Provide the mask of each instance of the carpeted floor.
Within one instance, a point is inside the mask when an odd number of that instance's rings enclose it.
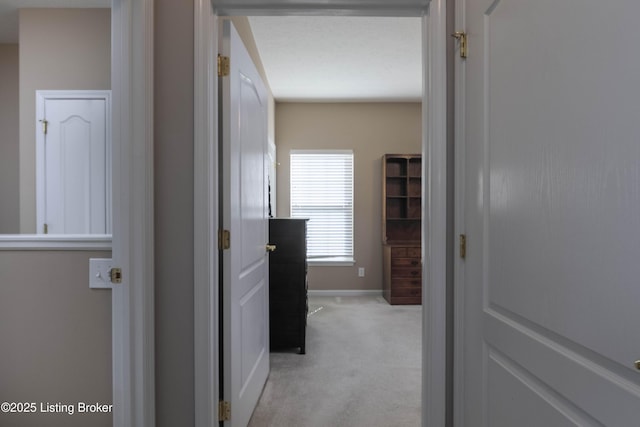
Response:
[[[309,299],[309,313],[307,329],[307,355],[300,355],[295,352],[271,353],[271,373],[250,423],[249,427],[420,427],[421,409],[421,306],[390,306],[382,297],[314,297]]]

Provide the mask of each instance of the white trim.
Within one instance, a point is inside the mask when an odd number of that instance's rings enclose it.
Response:
[[[112,247],[112,239],[110,235],[0,235],[0,251],[52,250],[83,251],[111,251]]]
[[[454,121],[455,177],[454,202],[455,206],[454,217],[454,239],[459,239],[459,235],[465,233],[465,184],[466,180],[465,167],[466,160],[465,151],[466,132],[465,127],[465,61],[456,56],[455,61],[454,74],[455,102]],[[454,342],[453,369],[454,373],[453,384],[454,391],[453,400],[453,422],[455,426],[465,426],[464,410],[465,406],[464,391],[464,350],[465,332],[464,323],[464,304],[465,262],[457,255],[454,260],[454,299],[453,303],[454,317]],[[465,0],[456,0],[455,9],[455,29],[466,29],[465,6]]]
[[[446,0],[432,0],[422,22],[423,34],[423,134],[423,176],[427,177],[427,185],[423,185],[423,221],[422,244],[424,257],[422,302],[423,306],[423,361],[422,426],[427,427],[444,426],[446,421],[446,310],[446,268],[447,254],[446,250],[447,210],[447,146],[446,47],[448,37],[446,31]]]
[[[325,267],[346,266],[351,266],[355,265],[356,261],[352,258],[330,257],[325,258],[313,259],[306,259],[309,266]]]
[[[123,283],[112,289],[113,377],[113,425],[117,427],[150,427],[155,426],[154,353],[153,204],[153,0],[112,0],[112,54],[113,144],[112,148],[113,170],[113,264],[123,270]]]
[[[382,297],[382,290],[308,290],[308,297],[348,297],[371,296],[378,296]]]
[[[112,209],[111,205],[112,193],[112,162],[111,158],[112,134],[112,113],[111,90],[36,90],[36,114],[35,118],[36,152],[36,234],[41,235],[45,221],[44,215],[45,209],[45,176],[44,172],[45,150],[45,135],[42,131],[41,121],[45,114],[44,108],[46,100],[83,99],[97,99],[105,101],[106,116],[105,120],[107,156],[105,168],[106,192],[106,234],[112,234]]]
[[[351,149],[291,149],[289,154],[346,154],[354,154],[354,151]]]
[[[423,207],[424,227],[428,224],[432,232],[423,234],[424,259],[423,276],[423,392],[422,399],[423,407],[422,426],[444,427],[446,394],[445,386],[446,358],[446,143],[446,11],[445,0],[431,0],[428,13],[424,14],[427,1],[423,2],[425,7],[409,7],[386,1],[370,8],[360,2],[349,4],[339,8],[326,3],[309,4],[300,0],[280,0],[262,3],[257,7],[254,2],[245,8],[226,5],[216,2],[216,14],[221,15],[328,15],[333,14],[379,16],[423,16],[423,53],[424,82],[423,100],[429,108],[423,107],[422,127],[423,131],[423,150],[426,160],[423,164],[430,187],[423,186]],[[216,196],[200,188],[195,198],[207,199],[215,211],[219,208]],[[218,116],[217,94],[208,103],[212,117]],[[214,383],[214,408],[208,408],[209,412],[217,414],[217,383]],[[215,58],[217,50],[207,52],[208,60]],[[218,291],[218,279],[213,278],[214,294]],[[219,308],[215,306],[210,316],[217,318]],[[209,265],[199,265],[202,274],[208,274],[203,269],[209,269]],[[218,34],[213,33],[213,46],[217,46]],[[212,361],[217,355],[211,354],[206,357]],[[196,20],[202,11],[196,8]],[[217,175],[217,165],[211,165]],[[212,135],[218,135],[216,127]],[[210,350],[215,353],[217,345]],[[202,54],[200,49],[195,55]]]
[[[194,203],[194,371],[195,427],[209,427],[217,424],[219,371],[218,356],[218,250],[217,246],[218,210],[218,154],[217,135],[218,123],[217,100],[218,85],[216,56],[217,52],[217,18],[213,13],[211,0],[194,0]]]

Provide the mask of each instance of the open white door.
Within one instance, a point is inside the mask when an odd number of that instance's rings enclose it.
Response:
[[[267,92],[256,68],[231,22],[223,21],[222,55],[231,59],[229,75],[221,78],[222,114],[220,124],[222,128],[221,159],[222,228],[230,232],[229,248],[222,252],[222,307],[223,367],[222,372],[224,388],[222,399],[231,403],[231,417],[228,426],[243,427],[247,425],[267,378],[269,369],[268,261],[266,246],[268,237],[267,188]]]
[[[462,91],[466,107],[460,110],[465,137],[465,206],[462,233],[466,233],[467,249],[463,288],[463,347],[456,350],[462,358],[462,393],[458,395],[457,425],[501,427],[518,426],[640,426],[640,367],[634,366],[640,358],[640,264],[636,259],[640,249],[640,121],[638,116],[640,57],[629,53],[625,40],[640,15],[640,2],[620,0],[605,2],[594,0],[470,0],[457,2],[458,11],[465,14],[468,39],[468,58],[455,60],[465,76]]]

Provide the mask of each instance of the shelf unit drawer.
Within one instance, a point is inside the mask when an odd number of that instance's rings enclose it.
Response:
[[[421,297],[421,288],[417,288],[413,287],[409,288],[400,288],[392,287],[391,292],[391,296],[394,297]]]
[[[402,257],[407,257],[407,252],[408,248],[404,247],[391,247],[390,250],[392,259]]]
[[[421,247],[391,247],[391,254],[392,258],[416,258],[421,259]]]
[[[422,259],[421,258],[421,248],[419,247],[409,247],[407,248],[406,249],[407,253],[407,257],[416,258]]]
[[[392,267],[391,271],[391,275],[392,279],[398,277],[421,278],[421,268],[410,268],[396,267]]]
[[[422,282],[421,278],[405,278],[393,277],[391,281],[392,288],[421,288],[422,286]]]
[[[384,257],[383,270],[384,274],[383,295],[390,304],[421,304],[422,286],[422,269],[421,250],[419,246],[415,245],[384,245],[383,250]]]
[[[421,262],[419,258],[392,258],[392,266],[397,267],[420,267]]]

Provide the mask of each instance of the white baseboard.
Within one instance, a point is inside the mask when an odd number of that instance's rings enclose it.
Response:
[[[308,296],[313,297],[313,296],[322,297],[337,297],[360,296],[382,296],[382,290],[308,290]]]

